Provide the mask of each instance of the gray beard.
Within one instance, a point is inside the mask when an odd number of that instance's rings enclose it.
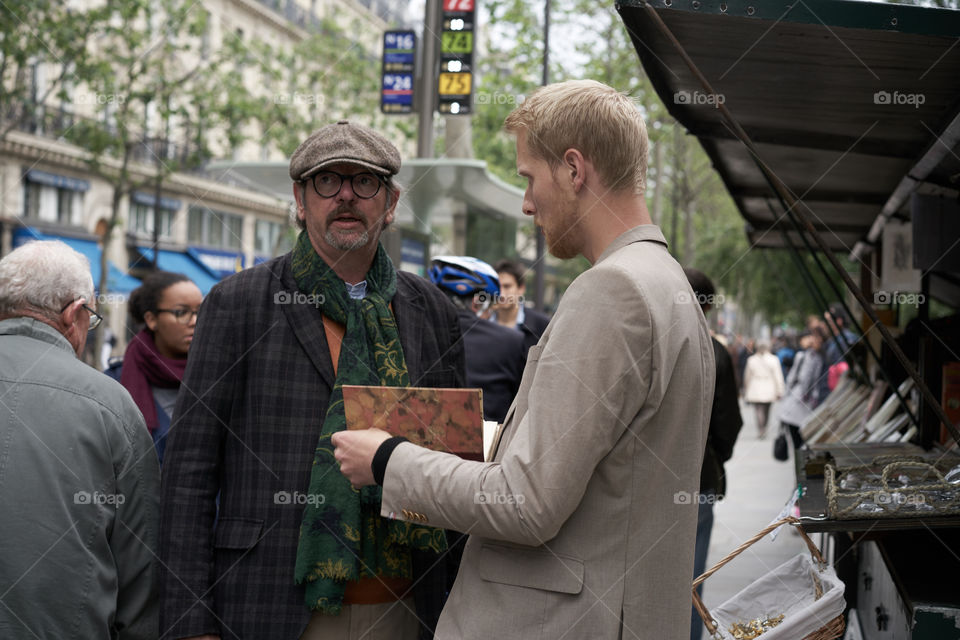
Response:
[[[328,230],[324,236],[325,241],[331,246],[340,251],[350,251],[358,249],[366,245],[369,241],[369,231],[365,229],[361,234],[350,240],[346,239],[342,239],[339,235],[332,231]]]

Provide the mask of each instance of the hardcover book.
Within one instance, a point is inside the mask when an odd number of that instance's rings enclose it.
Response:
[[[395,435],[404,436],[413,443],[435,450],[453,453],[467,459],[483,461],[484,457],[483,435],[482,394],[481,389],[464,389],[344,385],[342,388],[347,429],[379,428]]]

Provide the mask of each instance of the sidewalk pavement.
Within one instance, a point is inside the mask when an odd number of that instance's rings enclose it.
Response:
[[[779,422],[773,406],[765,439],[758,439],[755,416],[752,406],[741,401],[740,406],[744,422],[731,459],[725,466],[727,482],[726,498],[714,507],[715,519],[707,562],[708,570],[742,543],[761,530],[776,518],[795,488],[795,474],[792,460],[785,462],[776,461],[772,456],[773,441],[777,434]],[[787,529],[782,529],[774,542],[767,535],[705,581],[703,596],[707,608],[721,604],[758,578],[806,549],[799,535]]]

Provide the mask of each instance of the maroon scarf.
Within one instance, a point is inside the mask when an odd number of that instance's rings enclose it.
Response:
[[[183,377],[187,359],[175,359],[164,356],[158,351],[152,332],[145,328],[138,333],[129,344],[125,353],[121,374],[121,383],[129,392],[145,419],[148,428],[151,433],[157,428],[157,415],[152,391],[153,387],[164,388],[178,388]]]

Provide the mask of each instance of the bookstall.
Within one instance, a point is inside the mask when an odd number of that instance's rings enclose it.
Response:
[[[857,326],[853,341],[838,335],[850,370],[801,427],[806,446],[795,456],[800,520],[806,533],[822,533],[820,539],[845,585],[848,638],[960,639],[960,419],[960,157],[960,11],[897,4],[838,0],[774,1],[625,0],[616,4],[645,71],[670,114],[700,141],[743,217],[750,246],[790,251],[820,309],[839,299]],[[815,286],[814,271],[826,275],[828,264],[842,277],[823,292]],[[850,275],[837,257],[846,254],[860,271]]]

